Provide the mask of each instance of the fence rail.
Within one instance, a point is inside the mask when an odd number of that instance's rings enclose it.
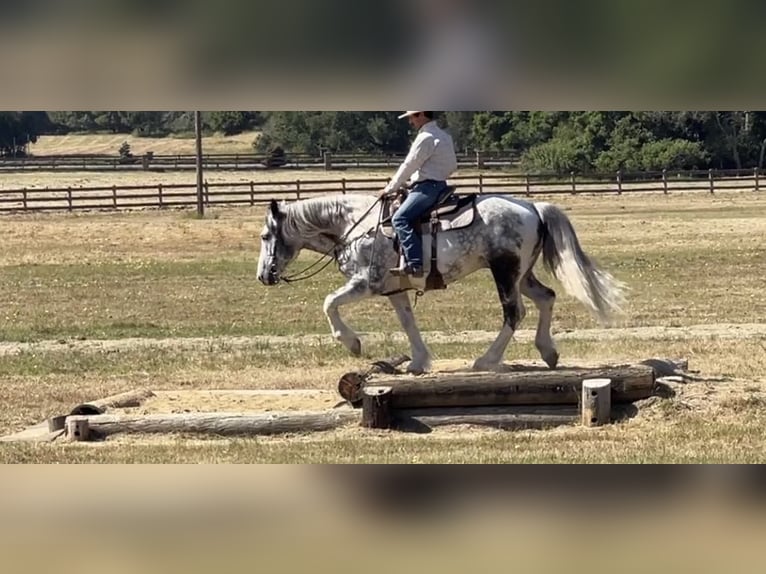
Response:
[[[758,168],[747,171],[717,171],[618,173],[610,175],[579,176],[573,173],[567,176],[484,174],[451,178],[450,182],[463,192],[492,193],[502,191],[518,196],[532,196],[563,194],[604,194],[649,193],[662,194],[696,192],[709,194],[724,191],[757,192],[761,190],[763,174]],[[196,184],[158,184],[148,185],[121,185],[86,187],[30,188],[0,190],[0,212],[99,210],[184,207],[196,205]],[[378,192],[387,182],[387,178],[344,178],[340,179],[314,179],[274,182],[239,181],[235,182],[204,182],[204,201],[207,206],[253,206],[275,199],[294,200],[332,193],[361,193]]]
[[[123,158],[113,155],[62,155],[30,156],[18,158],[0,157],[0,172],[47,171],[180,171],[196,169],[196,156],[192,154],[147,154]],[[285,153],[284,163],[265,154],[203,154],[203,168],[219,170],[254,170],[274,168],[287,169],[300,169],[315,168],[327,170],[357,168],[394,168],[404,160],[404,154],[375,155],[371,154],[337,154],[325,152],[322,156],[302,153]],[[459,168],[474,167],[479,169],[499,167],[512,167],[518,164],[519,154],[501,152],[478,152],[457,154]]]

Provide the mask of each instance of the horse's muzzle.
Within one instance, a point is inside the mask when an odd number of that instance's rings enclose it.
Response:
[[[263,284],[269,286],[277,284],[280,280],[279,276],[277,272],[276,266],[271,266],[268,271],[268,272],[260,274],[258,278]]]

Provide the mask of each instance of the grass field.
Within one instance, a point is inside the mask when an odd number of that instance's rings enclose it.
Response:
[[[195,154],[195,141],[193,135],[186,137],[138,137],[128,134],[69,134],[67,135],[41,135],[37,142],[30,145],[29,153],[36,156],[49,155],[82,154],[105,154],[116,155],[123,142],[128,142],[134,155],[140,155],[150,151],[158,155],[165,154]],[[258,138],[258,132],[247,132],[232,136],[224,136],[219,134],[203,137],[203,146],[205,153],[253,153],[252,143]]]
[[[266,288],[256,282],[257,240],[264,212],[257,209],[216,209],[201,221],[184,211],[5,216],[0,227],[0,397],[6,408],[0,412],[0,435],[16,431],[82,402],[138,387],[158,389],[253,388],[333,388],[340,374],[378,358],[407,350],[387,302],[371,300],[343,310],[350,323],[364,334],[364,358],[355,359],[327,337],[328,328],[321,310],[323,297],[343,280],[332,268],[304,283]],[[559,293],[554,323],[564,364],[569,360],[623,361],[659,357],[688,357],[691,367],[714,380],[679,387],[677,397],[648,404],[636,418],[595,431],[575,428],[510,433],[466,428],[443,429],[426,437],[349,429],[311,435],[250,440],[194,439],[179,437],[110,440],[100,444],[0,445],[0,462],[432,462],[763,462],[766,422],[766,334],[759,324],[766,313],[763,279],[766,274],[766,248],[759,239],[766,231],[766,197],[733,193],[714,196],[564,197],[553,199],[567,209],[588,252],[631,287],[626,315],[603,337],[595,337],[597,323],[550,278],[541,274]],[[490,274],[482,271],[443,292],[425,295],[414,309],[438,359],[471,359],[482,353],[502,320]],[[537,317],[530,304],[527,317],[505,360],[539,359],[528,337]],[[297,337],[307,334],[323,335],[311,344]],[[295,266],[310,263],[316,257],[307,253]]]

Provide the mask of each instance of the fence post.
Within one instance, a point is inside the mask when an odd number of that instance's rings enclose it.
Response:
[[[205,180],[204,185],[204,191],[205,205],[210,205],[209,194],[209,184],[207,180]]]
[[[251,179],[250,184],[250,205],[254,207],[255,202],[254,193],[254,183]]]
[[[525,174],[525,191],[527,196],[530,196],[530,181],[529,174]]]
[[[754,169],[755,189],[756,192],[759,191],[759,169],[760,168],[756,167]]]
[[[300,195],[301,189],[300,180],[296,180],[296,200],[300,200]]]
[[[483,175],[481,174],[480,173],[478,177],[479,181],[479,194],[482,194],[483,192]]]
[[[332,169],[331,152],[330,152],[326,150],[324,152],[324,167],[325,171],[329,171]]]
[[[571,180],[572,194],[575,195],[576,193],[575,173],[576,172],[572,171],[570,172]]]
[[[235,170],[238,169],[239,159],[239,153],[235,154]]]
[[[346,184],[346,179],[344,178],[342,178],[342,194],[345,195],[347,191]]]
[[[477,150],[476,153],[476,163],[477,169],[483,169],[484,167],[484,159],[482,151]]]
[[[67,192],[68,210],[72,212],[72,191],[71,187],[67,187]]]
[[[115,184],[113,184],[112,189],[113,206],[116,210],[117,206],[117,189]]]
[[[622,195],[622,170],[619,170],[616,172],[617,176],[618,195]]]
[[[161,208],[163,207],[163,188],[161,183],[159,183],[158,186],[158,207]]]
[[[710,193],[713,194],[714,192],[714,186],[713,169],[709,167],[708,173],[709,177],[709,181]]]
[[[27,190],[25,187],[22,191],[22,198],[24,212],[28,209],[27,198]]]
[[[666,168],[663,168],[662,172],[662,176],[663,184],[664,194],[668,195],[668,189],[667,172]]]

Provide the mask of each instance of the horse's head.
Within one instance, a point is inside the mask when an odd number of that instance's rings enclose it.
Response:
[[[261,243],[258,266],[258,278],[264,285],[273,285],[279,282],[282,274],[287,266],[297,255],[300,249],[299,241],[286,235],[284,223],[286,215],[276,200],[272,200],[266,218],[266,223],[261,234]]]

